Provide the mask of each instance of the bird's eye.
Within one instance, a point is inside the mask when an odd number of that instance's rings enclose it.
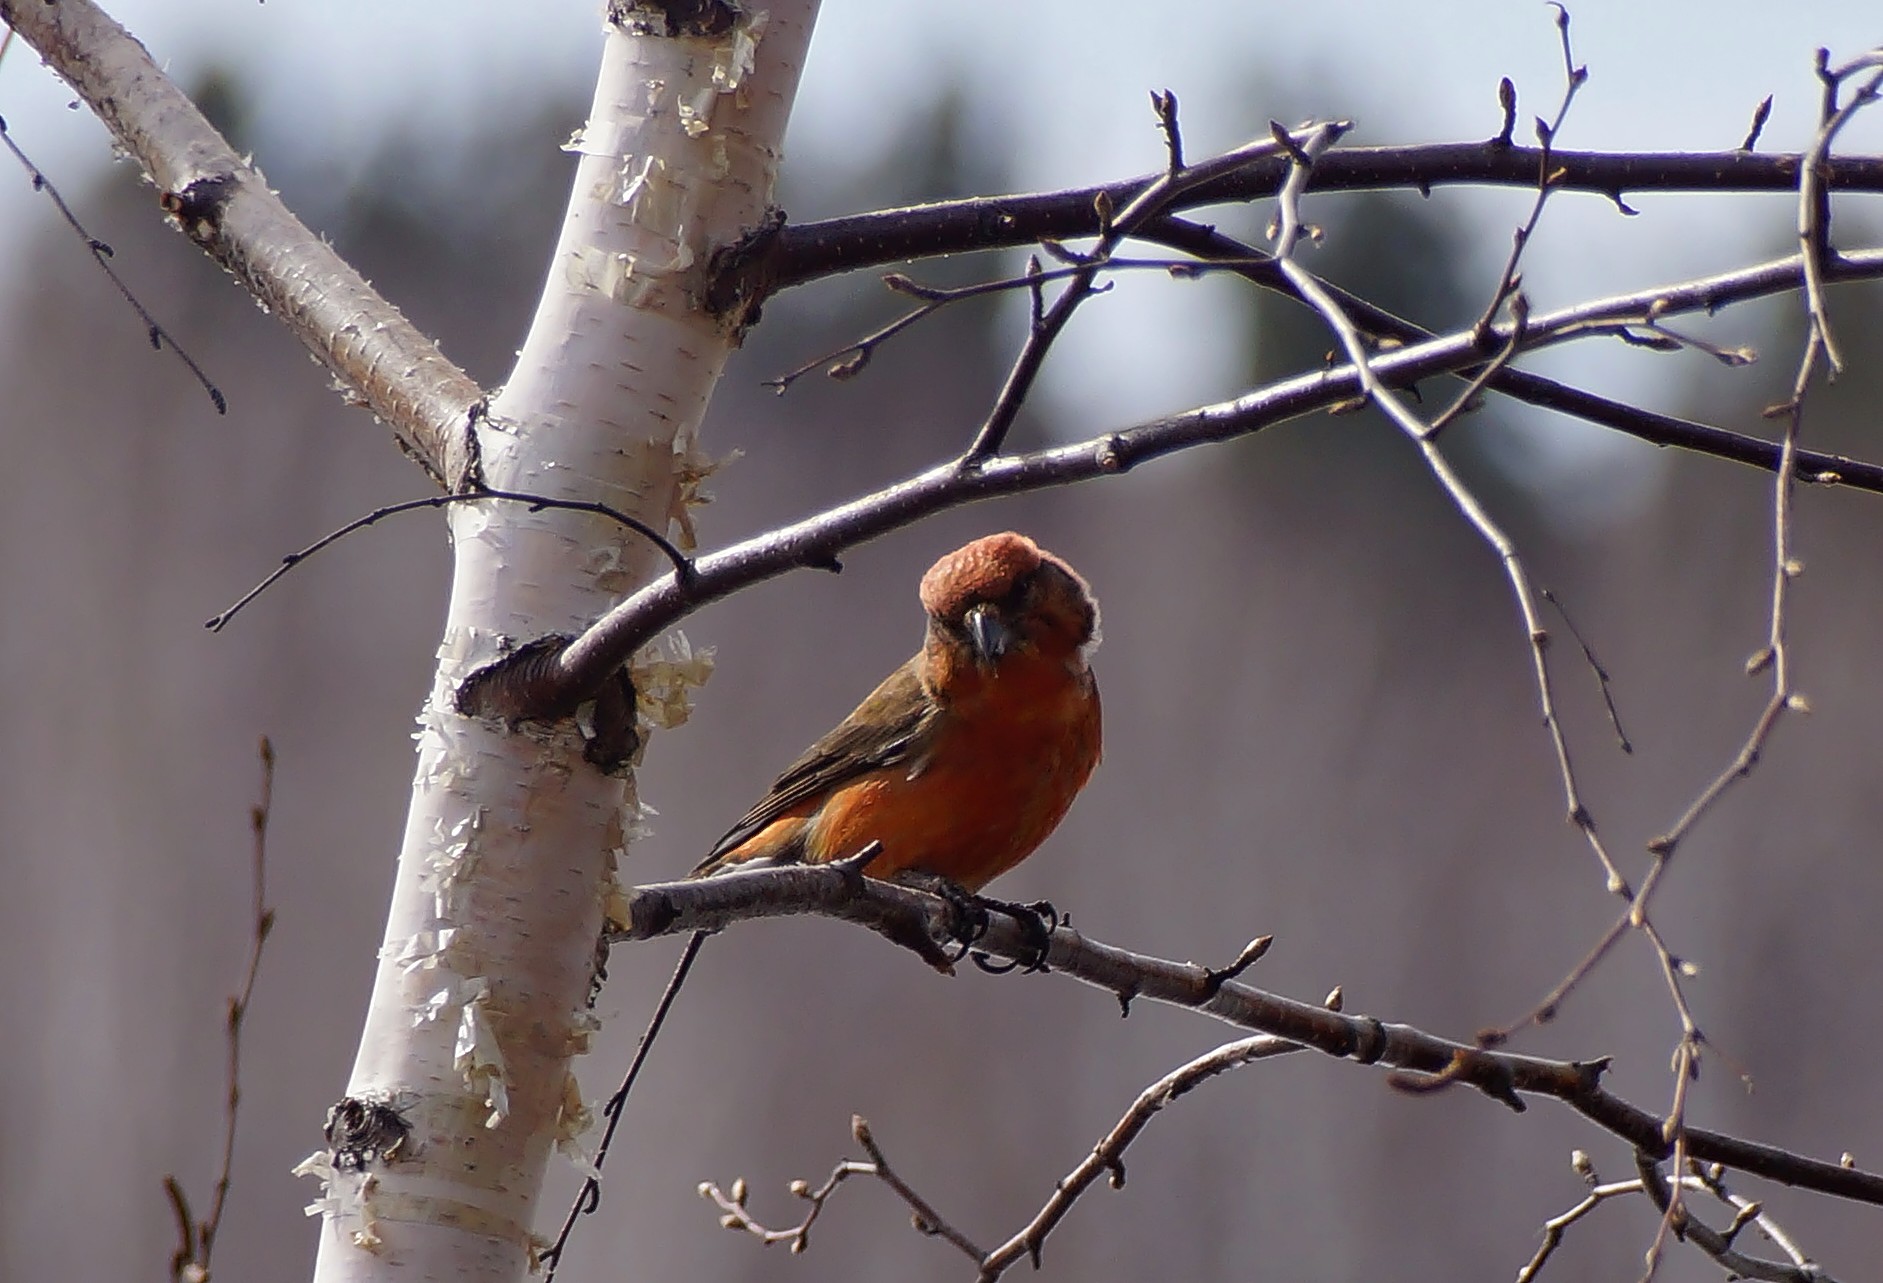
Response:
[[[994,604],[1006,614],[1015,615],[1023,613],[1029,604],[1037,597],[1041,579],[1037,573],[1029,573],[1018,578],[1007,593]]]

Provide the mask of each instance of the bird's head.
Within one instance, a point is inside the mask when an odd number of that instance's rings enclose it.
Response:
[[[923,577],[919,595],[929,618],[931,640],[965,649],[980,670],[991,673],[1009,654],[1029,654],[1068,659],[1088,653],[1098,636],[1098,607],[1083,579],[1063,559],[1043,550],[1025,535],[1007,532],[980,538],[941,558]]]

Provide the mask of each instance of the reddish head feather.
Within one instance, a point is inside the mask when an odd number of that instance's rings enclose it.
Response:
[[[924,576],[920,586],[920,600],[930,616],[944,620],[957,620],[975,603],[1006,598],[1020,578],[1036,570],[1042,562],[1042,551],[1029,537],[1011,531],[980,538],[940,558]]]

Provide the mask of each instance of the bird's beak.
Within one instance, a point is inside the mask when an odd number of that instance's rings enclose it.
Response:
[[[964,622],[970,642],[980,668],[991,668],[1012,646],[1015,639],[1013,631],[991,604],[983,603],[973,607],[967,612]]]

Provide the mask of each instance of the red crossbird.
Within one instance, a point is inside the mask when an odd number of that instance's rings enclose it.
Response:
[[[784,771],[766,794],[714,847],[692,876],[708,876],[739,867],[828,862],[853,855],[873,839],[884,848],[864,872],[882,879],[905,873],[946,879],[973,893],[1029,856],[1060,822],[1101,757],[1101,718],[1098,691],[1087,658],[1097,641],[1098,611],[1086,584],[1070,566],[1023,535],[1009,532],[983,537],[941,558],[920,581],[927,626],[923,649],[880,684],[847,718]]]
[[[788,767],[768,792],[716,845],[691,876],[705,877],[743,867],[828,862],[852,856],[873,840],[883,849],[863,870],[868,876],[941,878],[973,893],[1032,853],[1061,820],[1101,757],[1101,704],[1087,658],[1097,641],[1098,611],[1087,586],[1067,563],[1015,532],[981,538],[941,558],[923,577],[919,595],[928,618],[924,648],[877,687],[844,721]],[[624,1102],[708,934],[697,930],[680,958],[614,1099]],[[603,1148],[622,1114],[612,1105]]]

